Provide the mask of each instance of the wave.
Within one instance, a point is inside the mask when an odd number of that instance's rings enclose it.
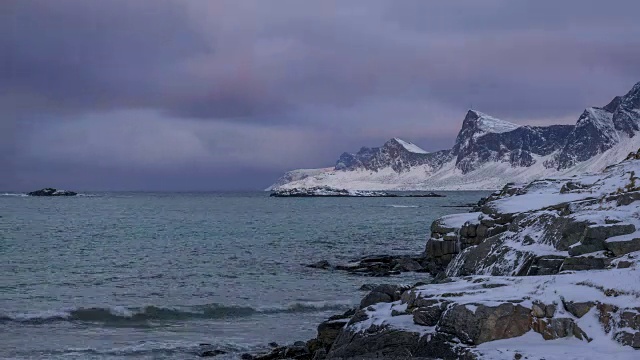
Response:
[[[30,196],[24,193],[0,193],[0,196],[19,197],[28,197]],[[99,197],[102,195],[93,194],[89,194],[79,193],[75,196],[78,197]]]
[[[348,308],[351,303],[345,302],[330,302],[296,302],[283,306],[279,306],[255,308],[247,306],[231,306],[214,303],[202,305],[175,307],[148,306],[142,307],[83,307],[59,311],[47,311],[35,313],[5,314],[0,314],[0,323],[17,323],[33,325],[47,324],[58,322],[76,322],[99,323],[111,325],[140,325],[155,321],[179,321],[203,319],[217,319],[247,317],[260,314],[296,313],[325,311],[332,310],[342,310]]]
[[[239,344],[227,342],[217,342],[213,344],[203,344],[179,341],[160,342],[151,341],[140,344],[109,348],[101,348],[85,347],[61,349],[42,352],[38,354],[57,358],[60,356],[76,358],[77,355],[82,358],[93,357],[103,358],[104,356],[111,357],[125,357],[164,358],[168,357],[173,358],[191,358],[199,355],[202,351],[211,350],[221,350],[231,354],[237,354],[233,358],[238,358],[237,353],[244,352],[251,352],[264,349],[262,347],[246,344]],[[220,358],[229,358],[229,356],[223,356]],[[26,353],[27,357],[32,354]]]
[[[398,205],[390,204],[392,205],[387,205],[387,207],[400,208],[417,208],[420,206],[414,205]]]
[[[0,193],[0,196],[4,196],[21,197],[26,197],[29,196],[23,193]]]

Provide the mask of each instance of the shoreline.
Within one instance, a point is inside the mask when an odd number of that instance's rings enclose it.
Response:
[[[522,185],[510,184],[478,202],[472,212],[445,216],[431,223],[431,233],[422,255],[399,257],[380,255],[364,258],[347,266],[334,266],[325,261],[309,266],[322,270],[391,275],[400,270],[399,258],[407,259],[410,266],[403,270],[428,272],[434,276],[431,282],[407,286],[385,284],[372,287],[357,308],[332,317],[319,324],[316,338],[289,346],[277,347],[267,354],[251,357],[258,360],[297,359],[441,358],[446,359],[480,359],[561,358],[571,355],[594,360],[611,353],[620,359],[635,359],[640,353],[640,204],[640,190],[634,174],[640,174],[640,150],[621,163],[610,167],[600,174],[567,179],[545,179]]]

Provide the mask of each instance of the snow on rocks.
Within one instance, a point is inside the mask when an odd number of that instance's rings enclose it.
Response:
[[[527,184],[511,184],[481,201],[473,213],[442,217],[433,223],[425,255],[439,272],[431,283],[421,283],[410,287],[386,285],[374,288],[346,320],[335,326],[341,329],[332,333],[332,342],[314,354],[313,359],[395,358],[480,359],[599,359],[604,358],[635,359],[640,356],[640,208],[640,161],[634,157],[596,174],[588,174],[569,178],[540,180]]]
[[[549,355],[561,344],[572,348],[586,359],[597,359],[605,350],[631,358],[638,355],[633,348],[640,348],[640,286],[640,268],[637,262],[631,268],[569,273],[557,275],[529,277],[509,277],[477,276],[449,279],[444,282],[418,286],[405,291],[399,300],[394,301],[390,298],[362,309],[349,322],[335,341],[328,354],[328,358],[366,357],[378,354],[388,357],[406,356],[449,359],[468,358],[492,359],[497,350],[513,345],[510,349],[530,358],[540,358],[537,349]],[[588,355],[593,347],[601,350]],[[525,346],[533,341],[537,347]]]
[[[579,117],[575,125],[521,126],[472,110],[467,111],[453,148],[428,153],[414,144],[395,138],[391,139],[382,146],[373,148],[363,147],[356,153],[343,153],[333,168],[288,172],[273,185],[268,190],[281,187],[294,188],[325,186],[366,190],[495,190],[510,182],[526,182],[549,177],[566,177],[587,172],[597,172],[624,159],[629,153],[640,148],[640,82],[626,95],[617,97],[606,106],[587,108]]]
[[[412,153],[423,154],[427,154],[428,152],[422,149],[416,145],[412,143],[398,138],[394,138],[394,140],[401,144],[407,151],[408,151]]]
[[[385,192],[338,189],[325,186],[323,187],[304,188],[284,189],[279,189],[272,192],[270,196],[275,197],[397,197],[398,195]]]

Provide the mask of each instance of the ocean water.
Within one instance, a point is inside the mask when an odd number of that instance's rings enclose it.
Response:
[[[445,192],[446,198],[270,198],[266,193],[96,193],[78,197],[36,198],[6,194],[0,195],[0,358],[29,359],[195,359],[202,343],[231,352],[219,358],[237,358],[238,354],[260,350],[273,341],[283,344],[314,337],[319,322],[356,304],[365,293],[358,290],[362,284],[388,282],[409,284],[428,278],[426,274],[404,274],[389,278],[374,278],[308,268],[303,265],[326,259],[332,262],[345,262],[363,255],[378,254],[411,254],[423,251],[432,220],[443,215],[470,210],[453,206],[475,202],[487,192]]]

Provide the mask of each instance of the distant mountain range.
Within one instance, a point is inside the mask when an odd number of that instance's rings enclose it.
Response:
[[[327,186],[356,190],[484,190],[497,189],[509,182],[527,182],[549,176],[570,176],[580,173],[601,170],[624,159],[629,152],[637,150],[640,145],[640,81],[625,96],[616,96],[607,106],[587,108],[578,119],[576,125],[521,126],[472,110],[467,112],[453,147],[448,150],[428,152],[409,142],[396,138],[390,140],[380,147],[371,148],[363,147],[356,153],[343,153],[332,168],[295,170],[287,172],[266,190],[281,188],[307,188],[317,186]]]

